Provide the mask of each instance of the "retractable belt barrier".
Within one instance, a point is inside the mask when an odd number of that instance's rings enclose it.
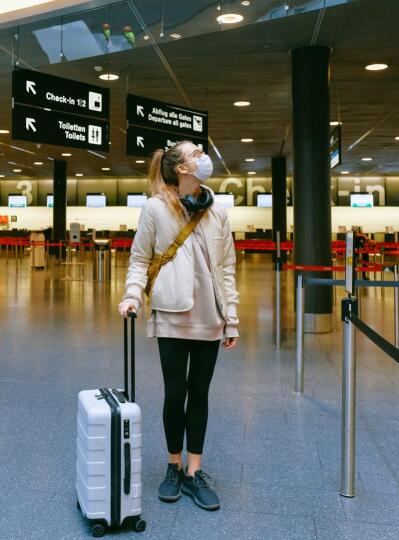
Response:
[[[354,325],[359,330],[375,344],[396,362],[399,363],[399,349],[393,345],[380,335],[374,330],[369,326],[362,321],[354,312],[348,311],[347,317]],[[399,287],[399,283],[395,284],[390,283],[394,286]]]

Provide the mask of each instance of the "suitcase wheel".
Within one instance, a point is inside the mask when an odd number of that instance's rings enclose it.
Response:
[[[100,537],[104,536],[105,532],[105,527],[101,524],[94,524],[92,528],[92,533],[93,537]]]
[[[135,532],[144,532],[146,529],[146,521],[143,519],[139,519],[134,523],[133,528]]]

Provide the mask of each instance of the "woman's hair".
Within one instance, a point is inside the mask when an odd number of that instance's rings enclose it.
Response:
[[[183,162],[183,157],[181,148],[183,144],[190,141],[182,141],[167,150],[159,149],[155,151],[150,162],[148,184],[152,196],[157,196],[161,197],[172,211],[179,215],[184,215],[184,211],[175,188],[178,184],[178,177],[176,171],[177,165]]]

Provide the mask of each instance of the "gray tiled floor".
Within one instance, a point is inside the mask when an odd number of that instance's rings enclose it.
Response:
[[[273,338],[273,274],[265,256],[247,256],[237,269],[241,298],[241,346],[231,353],[221,352],[211,389],[210,412],[203,468],[210,473],[223,505],[220,511],[206,514],[185,497],[173,505],[162,504],[157,497],[158,484],[165,469],[166,454],[161,416],[163,388],[155,341],[146,339],[144,317],[139,318],[137,333],[137,398],[143,410],[144,514],[149,528],[139,537],[153,539],[355,540],[389,540],[399,538],[399,367],[360,335],[358,341],[357,498],[346,500],[339,496],[341,334],[338,312],[333,334],[305,337],[306,357],[306,394],[300,397],[292,392],[294,347],[292,276],[284,277],[287,300],[283,310],[285,334],[282,349],[276,351]],[[79,540],[92,537],[89,528],[76,508],[75,476],[75,421],[77,392],[84,388],[121,384],[121,323],[115,307],[122,291],[125,269],[122,265],[115,269],[111,283],[103,286],[91,283],[89,266],[85,284],[61,281],[61,269],[55,266],[48,272],[30,272],[26,259],[16,276],[14,261],[0,258],[0,311],[1,329],[0,352],[0,540]],[[392,341],[392,291],[382,293],[375,290],[364,292],[363,313],[365,320]],[[132,537],[126,530],[109,535]]]

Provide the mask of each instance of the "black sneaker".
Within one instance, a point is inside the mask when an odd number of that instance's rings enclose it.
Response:
[[[182,491],[185,494],[193,498],[196,504],[203,509],[208,510],[216,510],[220,508],[220,504],[219,499],[215,492],[208,485],[206,478],[211,478],[209,475],[200,469],[196,471],[194,477],[184,474],[183,478]]]
[[[179,465],[170,463],[169,462],[165,478],[160,485],[159,490],[159,499],[165,502],[174,502],[178,500],[181,496],[181,489],[184,473],[182,469],[179,469]]]

